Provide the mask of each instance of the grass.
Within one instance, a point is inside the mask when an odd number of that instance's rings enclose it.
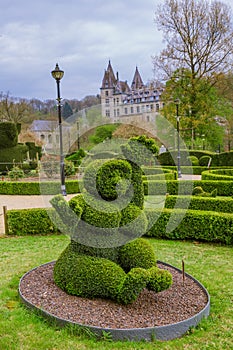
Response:
[[[108,334],[103,334],[103,339],[98,340],[86,330],[81,332],[69,327],[61,329],[48,323],[41,317],[26,309],[19,301],[17,289],[20,277],[30,269],[39,265],[57,258],[69,241],[68,237],[60,235],[61,236],[39,236],[0,238],[0,349],[9,350],[82,350],[86,349],[105,350],[130,350],[175,349],[179,350],[184,349],[196,350],[233,349],[233,339],[232,335],[233,323],[233,247],[226,246],[205,244],[194,242],[167,241],[150,239],[157,253],[157,258],[180,268],[182,259],[184,259],[186,272],[198,279],[209,291],[211,298],[211,313],[208,319],[203,320],[196,329],[191,329],[188,334],[179,339],[165,342],[156,341],[150,342],[113,342]]]

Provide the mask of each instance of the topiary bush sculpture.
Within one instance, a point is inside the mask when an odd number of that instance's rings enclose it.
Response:
[[[144,195],[143,191],[142,174],[140,167],[130,160],[122,159],[112,160],[96,160],[87,167],[83,180],[85,191],[74,197],[68,202],[60,195],[56,195],[51,202],[67,231],[71,237],[71,241],[56,262],[54,268],[54,282],[62,289],[69,294],[89,298],[101,297],[111,299],[122,304],[133,303],[144,288],[158,292],[169,288],[173,282],[170,272],[157,267],[155,254],[152,245],[140,236],[147,231],[147,219],[143,209]]]
[[[217,195],[217,191],[216,187],[213,191],[209,192],[205,192],[202,188],[201,186],[198,186],[193,189],[192,195],[196,196],[205,197],[216,197]]]

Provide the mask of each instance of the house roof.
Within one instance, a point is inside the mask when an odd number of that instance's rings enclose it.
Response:
[[[30,128],[31,131],[36,132],[43,132],[48,131],[46,132],[52,131],[57,128],[58,124],[58,122],[57,121],[47,120],[34,120],[31,125]]]

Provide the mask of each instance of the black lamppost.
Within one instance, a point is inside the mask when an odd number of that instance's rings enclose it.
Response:
[[[178,178],[182,178],[181,170],[180,159],[181,159],[180,152],[180,124],[179,107],[179,103],[180,103],[179,99],[177,99],[174,101],[176,105],[176,112],[177,130],[177,162],[178,174]]]
[[[60,70],[60,69],[57,63],[55,69],[51,72],[52,76],[56,81],[57,85],[57,99],[58,105],[57,103],[58,111],[59,130],[60,146],[60,167],[61,187],[61,193],[63,196],[67,196],[66,195],[65,176],[64,165],[63,144],[62,139],[62,129],[61,110],[61,106],[60,87],[60,81],[63,77],[64,73],[64,71]]]

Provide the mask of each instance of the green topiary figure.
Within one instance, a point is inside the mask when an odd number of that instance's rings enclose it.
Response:
[[[119,303],[126,304],[134,302],[142,290],[146,288],[158,292],[169,288],[172,283],[172,277],[169,272],[158,268],[156,264],[156,257],[152,246],[147,240],[140,238],[147,228],[147,219],[143,209],[143,185],[140,167],[131,161],[120,159],[119,160],[95,161],[86,169],[84,177],[85,192],[74,197],[67,203],[61,195],[55,196],[51,201],[71,237],[71,241],[56,262],[54,269],[54,281],[62,289],[68,293],[73,295],[90,298],[98,297],[112,299]]]
[[[196,196],[205,197],[216,197],[217,195],[217,191],[216,187],[213,191],[209,192],[205,192],[202,188],[201,186],[198,186],[193,189],[192,195]]]

